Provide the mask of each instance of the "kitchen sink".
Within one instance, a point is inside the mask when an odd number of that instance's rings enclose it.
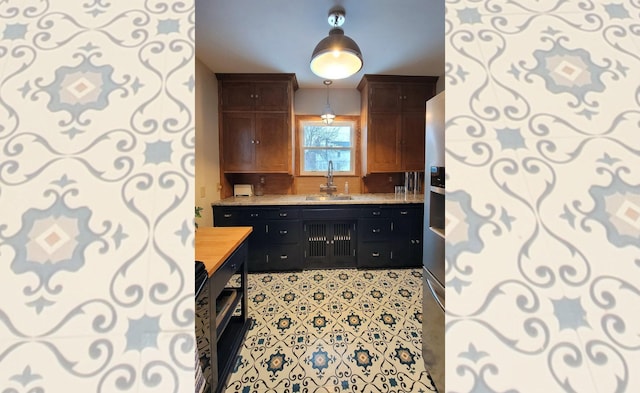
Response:
[[[348,200],[352,200],[352,197],[349,195],[310,195],[306,197],[306,200],[311,201],[337,201]]]

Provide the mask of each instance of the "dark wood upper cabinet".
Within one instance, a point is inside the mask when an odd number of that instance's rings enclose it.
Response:
[[[219,116],[221,169],[223,173],[292,173],[293,95],[298,86],[294,74],[216,74],[219,81]]]
[[[363,174],[410,171],[424,171],[425,121],[426,101],[434,95],[437,77],[425,76],[402,76],[365,74],[358,86],[361,95],[362,153]]]
[[[290,96],[290,84],[288,81],[274,82],[255,82],[233,81],[223,81],[221,92],[221,103],[226,111],[280,111],[284,112],[288,111],[292,99]]]

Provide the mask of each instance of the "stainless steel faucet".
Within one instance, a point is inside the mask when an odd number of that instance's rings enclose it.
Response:
[[[337,187],[333,183],[333,164],[332,160],[329,160],[328,165],[327,180],[327,184],[325,185],[321,184],[320,187],[320,191],[322,192],[326,192],[330,196],[333,192],[337,191]]]

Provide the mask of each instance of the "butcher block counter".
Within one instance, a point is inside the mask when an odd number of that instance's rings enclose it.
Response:
[[[209,275],[212,276],[218,269],[250,234],[253,227],[199,227],[195,234],[195,259],[204,263]]]

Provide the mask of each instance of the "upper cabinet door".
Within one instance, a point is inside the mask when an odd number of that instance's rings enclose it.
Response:
[[[254,84],[255,106],[255,111],[282,111],[284,112],[289,110],[291,100],[289,96],[289,82],[258,82]]]
[[[242,111],[248,111],[253,110],[256,101],[253,83],[248,82],[228,81],[224,81],[221,90],[221,105],[225,110]]]
[[[256,162],[255,169],[261,172],[288,173],[290,172],[291,143],[289,122],[287,114],[281,113],[257,113],[255,123],[256,131]]]
[[[401,111],[402,95],[400,86],[394,84],[382,83],[372,83],[369,88],[369,111],[373,113],[388,112],[396,113]]]
[[[238,113],[224,113],[223,118],[224,126],[221,131],[220,137],[221,143],[220,150],[223,158],[222,167],[226,172],[244,172],[254,170],[255,166],[255,148],[256,144],[255,127],[255,116],[252,114]]]
[[[426,109],[426,101],[434,95],[433,87],[428,85],[420,84],[404,84],[402,87],[402,112],[420,112],[424,113]]]
[[[423,171],[425,168],[425,116],[424,112],[408,112],[403,114],[402,123],[402,171]]]
[[[291,112],[293,108],[293,92],[297,87],[297,83],[293,74],[268,74],[263,76],[250,74],[216,74],[220,82],[219,86],[220,94],[220,109],[225,112],[230,111],[278,112]]]

